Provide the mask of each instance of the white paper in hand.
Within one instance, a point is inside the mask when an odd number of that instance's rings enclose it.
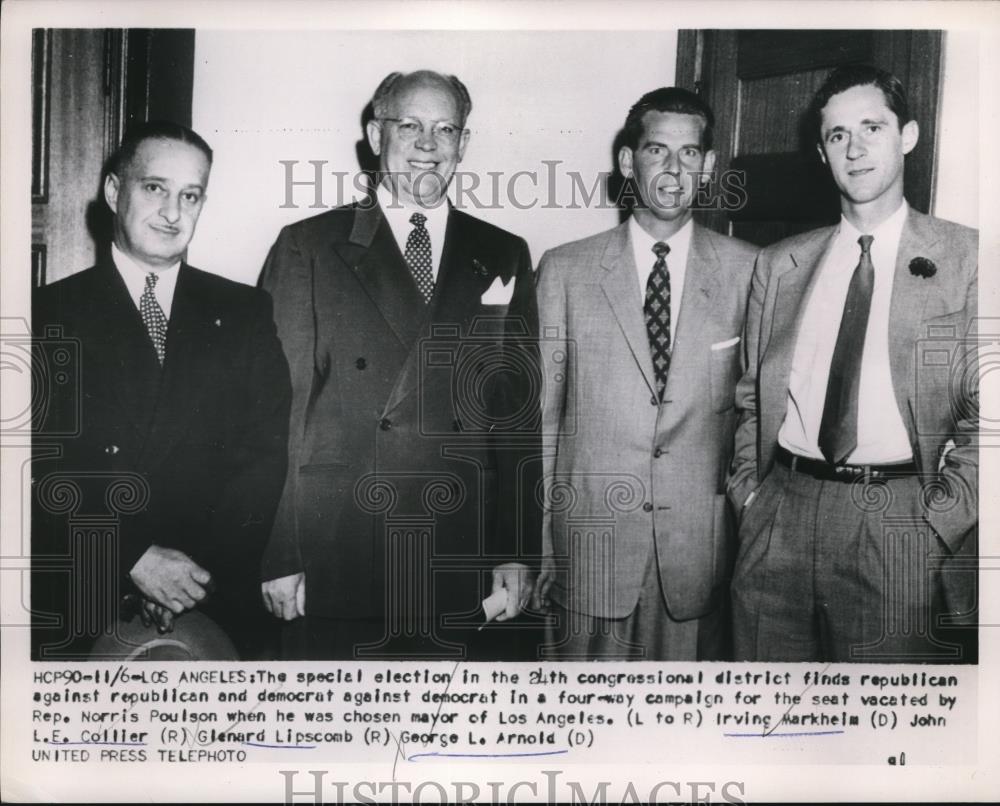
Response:
[[[500,588],[482,602],[482,606],[485,616],[485,623],[479,627],[479,631],[488,623],[493,620],[506,609],[508,596],[508,592],[506,588]]]

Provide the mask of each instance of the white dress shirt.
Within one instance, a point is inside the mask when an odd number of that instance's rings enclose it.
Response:
[[[119,249],[113,242],[111,251],[114,264],[124,282],[137,310],[140,309],[140,299],[145,290],[147,275],[151,273],[148,268],[143,267]],[[169,321],[172,305],[172,301],[179,271],[180,261],[166,269],[156,272],[158,279],[154,289],[154,294],[165,316]]]
[[[860,259],[861,249],[858,240],[862,234],[844,217],[824,258],[804,311],[792,361],[786,416],[778,434],[778,443],[793,453],[818,459],[824,458],[818,447],[818,435],[824,407],[829,373],[851,277]],[[908,209],[905,203],[869,234],[873,236],[870,255],[874,269],[874,284],[864,346],[859,389],[857,447],[845,460],[850,464],[884,464],[907,461],[912,458],[912,449],[897,405],[892,381],[889,356],[889,315],[897,252]]]
[[[671,249],[665,258],[670,278],[671,301],[670,308],[671,319],[670,324],[671,345],[673,344],[681,311],[681,303],[687,264],[693,230],[693,219],[689,219],[687,223],[665,242]],[[640,296],[640,304],[644,303],[647,283],[657,258],[653,250],[654,243],[660,242],[646,232],[633,216],[629,222],[629,230],[638,277]]]
[[[432,258],[431,268],[434,280],[437,281],[449,211],[448,201],[444,198],[439,205],[432,207],[412,206],[407,204],[387,188],[384,183],[380,183],[376,191],[377,200],[394,236],[401,254],[405,255],[407,241],[414,226],[410,221],[411,214],[418,212],[426,216],[425,226],[430,239]]]

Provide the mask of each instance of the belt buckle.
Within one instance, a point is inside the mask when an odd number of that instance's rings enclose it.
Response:
[[[833,465],[833,470],[836,477],[854,479],[864,476],[866,485],[870,478],[870,466]]]

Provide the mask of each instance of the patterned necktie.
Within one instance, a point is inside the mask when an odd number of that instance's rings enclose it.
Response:
[[[430,238],[429,234],[425,226],[426,216],[420,213],[413,213],[409,220],[414,225],[407,239],[404,256],[425,303],[429,303],[434,291],[434,280],[432,270],[432,256]]]
[[[159,278],[156,273],[150,272],[146,277],[145,287],[140,299],[140,313],[157,355],[158,361],[162,367],[164,361],[167,326],[167,319],[155,296],[154,289]]]
[[[861,256],[850,282],[831,364],[818,440],[818,445],[825,458],[833,464],[842,464],[856,447],[857,439],[860,377],[866,332],[874,283],[874,268],[869,254],[873,236],[864,234],[857,240],[861,247]]]
[[[671,314],[670,307],[671,299],[670,278],[665,259],[671,248],[666,243],[658,242],[652,247],[657,259],[647,280],[644,305],[644,312],[659,400],[662,401],[671,359]]]

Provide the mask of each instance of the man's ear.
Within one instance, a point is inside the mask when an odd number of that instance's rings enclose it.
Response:
[[[711,174],[715,168],[716,158],[716,152],[710,149],[706,152],[703,164],[702,172],[705,174]],[[707,178],[704,176],[703,181]]]
[[[911,152],[917,143],[919,138],[919,126],[916,120],[911,120],[904,125],[901,130],[902,148],[902,153],[905,155]]]
[[[458,163],[463,160],[465,151],[471,134],[469,129],[463,129],[460,137],[457,154],[458,154]]]
[[[105,178],[104,187],[104,196],[106,202],[113,213],[117,213],[117,204],[120,185],[120,180],[115,174],[109,172]]]
[[[618,154],[618,163],[621,174],[626,178],[631,178],[633,174],[633,150],[627,146],[622,146]]]
[[[382,127],[379,121],[372,119],[366,125],[366,133],[369,145],[375,156],[380,156],[381,150],[381,143]]]
[[[816,146],[817,151],[823,164],[826,165],[828,164],[824,149],[821,143],[817,143]]]

